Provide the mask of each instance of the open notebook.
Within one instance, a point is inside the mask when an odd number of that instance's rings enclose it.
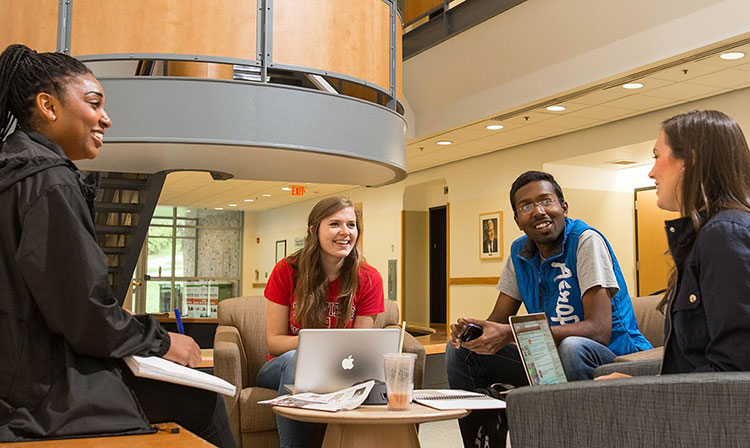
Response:
[[[427,389],[413,391],[413,400],[418,403],[426,406],[441,410],[462,409],[469,409],[473,410],[482,409],[500,409],[506,407],[506,402],[502,400],[496,399],[483,394],[463,390]]]
[[[123,360],[131,370],[135,376],[183,385],[212,391],[229,396],[234,396],[236,390],[235,386],[220,378],[188,367],[185,367],[159,357],[126,356]]]

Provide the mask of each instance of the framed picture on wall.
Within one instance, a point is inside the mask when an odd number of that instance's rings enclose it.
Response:
[[[502,259],[502,247],[503,243],[502,234],[502,211],[496,211],[480,214],[479,217],[479,258],[483,260]]]
[[[285,257],[286,257],[286,240],[278,240],[280,241],[276,241],[275,258],[275,263],[277,263]]]

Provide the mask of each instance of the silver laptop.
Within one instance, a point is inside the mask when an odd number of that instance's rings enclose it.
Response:
[[[567,379],[545,313],[537,313],[510,317],[510,324],[530,386],[539,385],[565,383]]]
[[[384,373],[383,354],[398,352],[400,333],[399,329],[300,329],[296,366],[295,393],[307,392],[328,393],[347,388],[358,382],[371,379],[384,381]]]

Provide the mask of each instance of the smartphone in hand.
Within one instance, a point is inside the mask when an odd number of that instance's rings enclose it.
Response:
[[[483,332],[482,327],[474,324],[469,323],[462,333],[459,336],[459,340],[462,342],[468,342],[477,338],[481,336]]]

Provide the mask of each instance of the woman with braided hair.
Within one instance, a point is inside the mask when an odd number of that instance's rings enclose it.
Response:
[[[0,240],[0,434],[0,441],[10,441],[151,432],[150,422],[174,421],[219,446],[235,447],[223,401],[216,393],[134,377],[119,359],[128,355],[159,356],[182,365],[195,366],[200,360],[199,346],[188,336],[166,332],[152,316],[134,316],[122,309],[108,287],[106,258],[96,243],[91,207],[95,190],[74,165],[75,160],[96,158],[111,120],[104,109],[105,96],[102,87],[86,66],[74,58],[60,53],[38,53],[22,45],[9,45],[0,56]]]

